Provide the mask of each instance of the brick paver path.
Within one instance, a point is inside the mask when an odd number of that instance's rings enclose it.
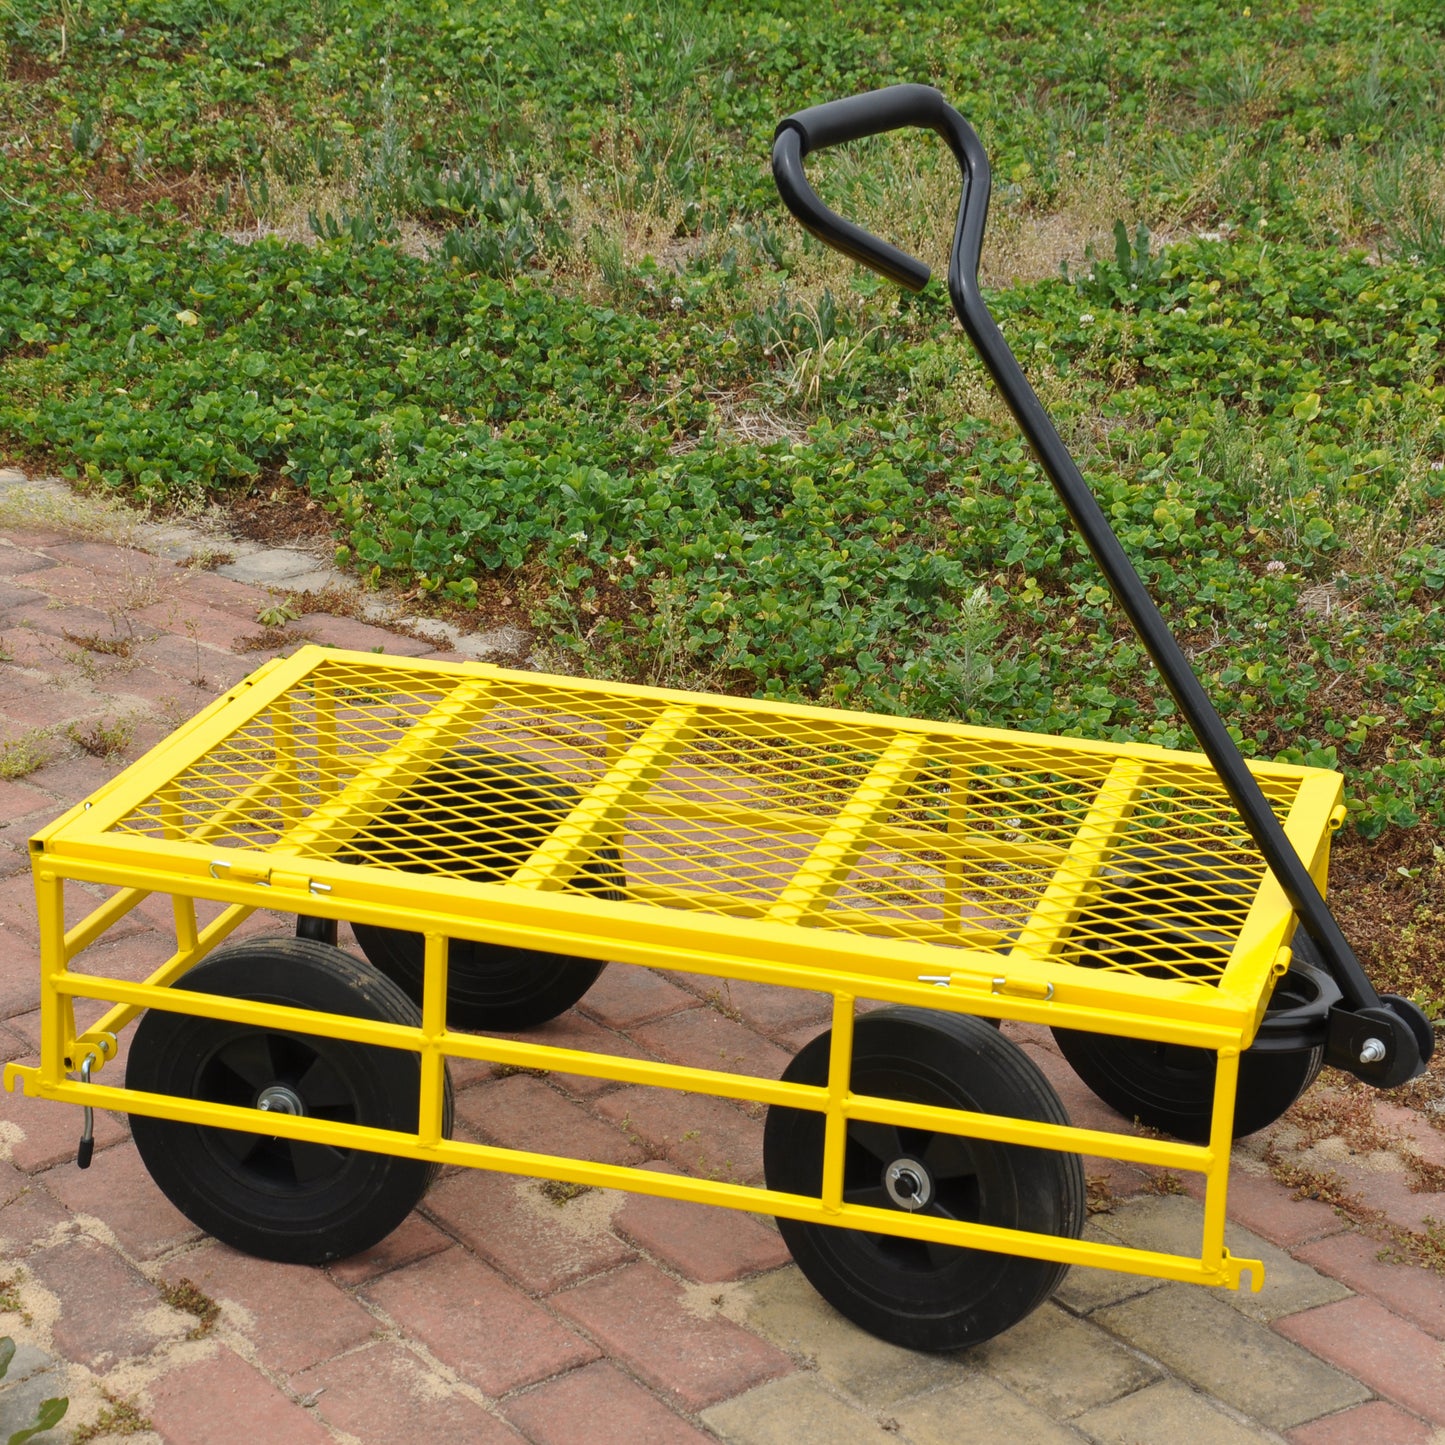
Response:
[[[1232,1250],[1265,1258],[1270,1278],[1259,1296],[1076,1269],[1055,1299],[1005,1336],[962,1356],[911,1355],[867,1337],[823,1304],[792,1267],[770,1221],[676,1202],[592,1191],[557,1205],[528,1179],[458,1170],[446,1174],[413,1217],[371,1253],[319,1270],[274,1265],[242,1256],[200,1235],[159,1193],[137,1161],[123,1117],[98,1116],[94,1167],[77,1171],[78,1110],[0,1094],[0,1329],[21,1345],[0,1397],[0,1439],[27,1423],[38,1399],[68,1393],[72,1411],[53,1439],[102,1419],[127,1438],[197,1445],[220,1441],[673,1442],[1054,1442],[1420,1442],[1445,1439],[1445,1279],[1382,1257],[1382,1246],[1321,1202],[1293,1198],[1260,1163],[1266,1139],[1240,1145],[1231,1195]],[[25,855],[28,832],[89,792],[269,654],[246,650],[271,595],[261,587],[71,529],[69,515],[0,477],[0,745],[39,752],[42,765],[0,783],[0,1060],[32,1058],[37,1045],[36,928]],[[481,1064],[456,1070],[458,1130],[473,1139],[560,1146],[673,1171],[756,1173],[761,1122],[732,1104],[560,1076],[502,1075]],[[821,998],[614,965],[577,1009],[540,1031],[544,1039],[662,1059],[732,1057],[774,1071],[825,1022]],[[1096,1235],[1154,1248],[1196,1247],[1199,1201],[1118,1163],[1098,1166]],[[1407,1228],[1443,1214],[1437,1195],[1414,1192],[1395,1155],[1352,1162],[1338,1149],[1352,1186]],[[169,952],[169,909],[160,900],[132,914],[97,946],[102,969],[138,978]],[[426,655],[430,644],[349,618],[312,614],[294,629],[316,641]],[[1043,1031],[1008,1027],[1053,1079],[1076,1122],[1118,1125],[1074,1079]],[[1389,1117],[1416,1154],[1441,1166],[1441,1133],[1401,1109]],[[88,752],[108,736],[124,746],[109,759]],[[213,1300],[210,1322],[175,1305]],[[302,575],[271,558],[256,576]],[[250,926],[284,931],[291,921],[272,916]]]

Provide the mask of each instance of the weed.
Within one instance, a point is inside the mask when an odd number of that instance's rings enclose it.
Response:
[[[71,1445],[83,1445],[102,1436],[124,1436],[145,1433],[153,1429],[152,1423],[133,1403],[102,1388],[102,1394],[106,1402],[94,1421],[75,1430],[71,1437]]]
[[[725,981],[722,989],[712,988],[705,994],[704,1001],[706,1005],[726,1018],[738,1023],[744,1023],[745,1019],[741,1011],[731,1000],[730,982]]]
[[[521,1075],[542,1078],[548,1077],[549,1073],[548,1069],[509,1063],[493,1063],[491,1070],[493,1078],[503,1078]]]
[[[244,635],[236,639],[234,646],[236,651],[241,653],[262,652],[278,652],[296,641],[296,636],[288,626],[268,626],[255,633]]]
[[[225,549],[203,546],[196,549],[190,556],[186,564],[189,569],[196,571],[214,571],[235,561],[235,553]]]
[[[94,633],[75,633],[64,629],[61,634],[66,640],[90,652],[125,659],[131,657],[135,650],[136,640],[133,636],[125,635],[100,636]]]
[[[26,776],[44,766],[50,760],[45,745],[48,734],[42,730],[34,730],[18,738],[0,744],[0,779],[17,780]]]
[[[591,1192],[594,1186],[573,1182],[553,1180],[543,1180],[538,1185],[539,1192],[556,1206],[561,1207],[583,1194]]]
[[[266,630],[282,629],[289,623],[298,619],[302,615],[293,597],[287,596],[284,600],[264,605],[257,612],[256,619]]]
[[[16,1273],[0,1279],[0,1312],[13,1313],[18,1314],[26,1325],[33,1323],[32,1317],[23,1304],[20,1293],[20,1286],[23,1281],[23,1275]]]
[[[173,1284],[161,1284],[160,1289],[161,1297],[166,1304],[182,1313],[194,1316],[198,1322],[187,1336],[192,1339],[201,1338],[212,1330],[220,1314],[220,1305],[186,1277],[182,1277]]]
[[[89,725],[71,724],[66,731],[69,738],[86,753],[95,758],[107,760],[117,756],[128,748],[134,736],[135,725],[134,720],[121,718],[110,724],[99,721]]]
[[[1147,1175],[1143,1186],[1146,1191],[1163,1196],[1183,1194],[1187,1192],[1185,1186],[1176,1174],[1166,1170],[1160,1170]]]

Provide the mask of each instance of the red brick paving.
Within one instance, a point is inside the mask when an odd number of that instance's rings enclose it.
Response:
[[[1330,1206],[1311,1199],[1298,1199],[1268,1176],[1237,1167],[1231,1174],[1228,1189],[1229,1217],[1275,1244],[1294,1251],[1297,1247],[1349,1230],[1348,1221]],[[1195,1186],[1195,1176],[1185,1181],[1187,1186]]]
[[[184,569],[178,572],[177,592],[183,602],[203,604],[216,610],[232,612],[254,626],[256,610],[270,600],[270,594],[262,588],[201,570]]]
[[[165,1372],[149,1389],[144,1413],[167,1445],[215,1445],[221,1441],[246,1441],[261,1445],[334,1445],[334,1438],[313,1414],[281,1391],[268,1377],[227,1348],[219,1347],[209,1358]]]
[[[75,606],[58,608],[44,601],[24,604],[7,610],[6,621],[8,626],[33,632],[47,649],[51,660],[47,668],[53,675],[45,680],[47,686],[57,687],[85,681],[77,674],[60,674],[58,666],[77,648],[63,639],[66,632],[75,635],[108,632],[112,625],[112,614],[98,607]],[[46,573],[47,579],[54,574]]]
[[[628,1058],[648,1058],[652,1056],[628,1037],[589,1018],[574,1010],[525,1034],[507,1036],[554,1047]],[[599,1095],[622,1087],[614,1081],[588,1076],[552,1072],[550,1079],[568,1093],[585,1100],[595,1099]],[[627,966],[614,965],[604,971],[602,978]]]
[[[390,655],[414,657],[435,655],[436,648],[430,642],[403,636],[397,633],[359,620],[309,612],[292,624],[295,631],[321,644],[337,648],[366,652],[384,646]]]
[[[9,1018],[37,1010],[40,1005],[40,982],[36,961],[36,941],[11,929],[0,929],[0,1018]]]
[[[62,1205],[76,1215],[96,1217],[130,1258],[140,1261],[155,1259],[182,1245],[202,1238],[201,1232],[170,1203],[152,1181],[134,1148],[115,1148],[100,1154],[88,1170],[80,1170],[71,1159],[45,1171],[45,1184]]]
[[[585,1438],[587,1445],[686,1445],[716,1438],[696,1429],[611,1364],[597,1362],[507,1400],[502,1411],[537,1445],[575,1445]]]
[[[631,1036],[663,1060],[731,1072],[777,1079],[790,1062],[791,1054],[760,1037],[750,1029],[710,1007],[706,1006],[672,1014],[661,1020],[634,1028]]]
[[[679,1011],[698,1007],[698,998],[679,988],[653,970],[617,965],[605,969],[578,1006],[580,1012],[614,1029],[626,1029]]]
[[[531,1294],[546,1294],[634,1259],[634,1251],[606,1229],[581,1229],[580,1222],[590,1219],[588,1208],[599,1196],[584,1195],[558,1203],[539,1193],[537,1183],[514,1176],[463,1169],[442,1181],[426,1196],[425,1211],[468,1248]]]
[[[186,1279],[217,1303],[239,1305],[244,1321],[236,1326],[254,1348],[261,1366],[280,1375],[289,1375],[367,1340],[376,1326],[373,1317],[321,1270],[255,1259],[211,1240],[200,1247],[171,1257],[160,1270],[161,1277],[173,1287]]]
[[[71,1216],[39,1179],[32,1178],[10,1164],[0,1162],[0,1261],[19,1259],[55,1236],[57,1231],[71,1223]]]
[[[1445,1425],[1445,1345],[1372,1299],[1357,1297],[1275,1320],[1274,1329],[1362,1381],[1377,1393],[1438,1425]]]
[[[1359,1294],[1367,1295],[1438,1340],[1445,1341],[1445,1279],[1437,1272],[1406,1262],[1391,1263],[1379,1258],[1386,1247],[1351,1230],[1293,1250],[1295,1257],[1348,1286]]]
[[[59,1317],[52,1326],[53,1345],[62,1358],[77,1361],[102,1373],[121,1361],[147,1353],[166,1332],[149,1318],[163,1304],[155,1286],[124,1262],[114,1251],[89,1238],[77,1236],[27,1257],[26,1269],[41,1286],[62,1300]],[[177,1320],[173,1333],[181,1333]]]
[[[248,621],[233,613],[187,603],[185,607],[183,625],[179,625],[181,602],[173,596],[129,614],[136,623],[180,636],[192,641],[228,652],[241,652],[239,645],[257,633],[261,625],[253,618]]]
[[[704,1001],[714,1001],[724,1009],[735,1010],[747,1024],[768,1036],[781,1035],[809,1025],[826,1023],[832,1007],[831,998],[815,992],[773,987],[744,980],[732,980],[678,971],[663,975]]]
[[[77,755],[72,748],[71,753],[53,759],[26,779],[30,785],[52,792],[67,805],[91,794],[113,779],[117,771],[115,765],[87,755]],[[58,805],[54,811],[58,815],[62,808]]]
[[[454,1240],[418,1213],[413,1213],[387,1237],[367,1251],[326,1265],[327,1273],[340,1284],[349,1287],[361,1284],[450,1248]]]
[[[29,1050],[29,1044],[7,1026],[0,1025],[0,1061],[19,1061]]]
[[[604,1163],[635,1164],[647,1156],[645,1150],[629,1138],[625,1131],[599,1119],[534,1076],[521,1074],[474,1085],[460,1092],[456,1104],[456,1115],[486,1142],[512,1148],[564,1155]]]
[[[40,812],[53,810],[53,800],[46,794],[21,782],[0,780],[0,825],[8,825],[16,820],[27,818]]]
[[[421,1440],[471,1445],[519,1445],[523,1437],[484,1406],[457,1389],[401,1344],[389,1342],[374,1344],[306,1370],[289,1382],[304,1399],[315,1394],[314,1413],[321,1419],[367,1445],[390,1445]]]
[[[55,663],[57,650],[55,641],[51,636],[39,633],[33,628],[15,625],[0,628],[0,647],[10,658],[11,664],[21,668],[42,669]]]
[[[10,1157],[17,1166],[27,1172],[39,1172],[75,1158],[81,1134],[81,1111],[74,1106],[49,1100],[0,1095],[5,1101],[5,1111],[21,1136],[11,1144]],[[128,1128],[108,1112],[96,1111],[94,1118],[94,1138],[95,1160],[91,1168],[98,1168],[104,1151],[128,1138]],[[35,1058],[22,1057],[21,1062],[37,1063]]]
[[[598,1358],[598,1348],[561,1323],[485,1264],[455,1248],[363,1286],[361,1296],[386,1313],[404,1332],[423,1343],[439,1360],[491,1396],[496,1396]]]
[[[647,1384],[674,1398],[685,1409],[695,1411],[793,1371],[797,1366],[789,1356],[721,1316],[706,1316],[691,1307],[680,1285],[652,1265],[639,1263],[552,1297],[558,1311],[581,1326],[606,1349],[611,1358],[624,1362]]]
[[[689,1095],[670,1090],[639,1086],[628,1086],[600,1097],[595,1106],[598,1112],[618,1123],[619,1128],[636,1136],[651,1154],[664,1157],[688,1174],[746,1183],[762,1182],[762,1120],[747,1117],[742,1111],[721,1098]]]
[[[788,1264],[790,1257],[776,1229],[750,1213],[641,1194],[628,1194],[614,1218],[614,1229],[681,1275],[700,1282],[717,1284]],[[678,1172],[673,1165],[657,1163],[647,1166],[665,1172]]]
[[[1385,1401],[1375,1400],[1289,1431],[1284,1436],[1293,1445],[1367,1445],[1428,1445],[1438,1437],[1432,1427],[1422,1420]]]
[[[169,930],[148,929],[114,941],[108,933],[72,961],[70,967],[73,971],[131,981],[141,981],[149,975],[174,952],[174,939]]]
[[[38,553],[21,551],[10,538],[0,539],[0,576],[13,578],[32,572],[48,569],[57,565],[54,557]]]

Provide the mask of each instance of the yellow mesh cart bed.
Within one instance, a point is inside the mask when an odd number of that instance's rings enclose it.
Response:
[[[370,1247],[406,1217],[442,1164],[461,1164],[768,1212],[819,1292],[866,1329],[911,1348],[954,1348],[996,1335],[1044,1301],[1074,1264],[1236,1287],[1263,1270],[1223,1248],[1230,1142],[1287,1109],[1327,1059],[1385,1087],[1416,1075],[1430,1055],[1431,1031],[1417,1009],[1372,989],[1323,903],[1330,835],[1343,819],[1341,777],[1325,770],[1243,763],[1172,641],[984,310],[975,282],[989,174],[975,136],[934,90],[907,85],[804,111],[780,125],[773,163],[785,200],[811,230],[906,285],[922,285],[927,270],[825,210],[801,174],[809,150],[910,124],[939,130],[959,158],[966,182],[949,278],[955,305],[1205,749],[1191,754],[308,647],[261,669],[31,841],[41,934],[42,1046],[39,1066],[6,1066],[5,1087],[74,1103],[90,1109],[124,1109],[152,1177],[185,1214],[221,1239],[267,1258],[316,1262]],[[450,1059],[536,1068],[766,1105],[763,1187],[452,1140]],[[567,1049],[511,1037],[577,1003],[605,964],[671,968],[832,996],[832,1027],[803,1048],[780,1079]],[[1197,1254],[1175,1255],[1084,1241],[1084,1154],[1202,1175],[1206,1196]],[[1039,1068],[996,1027],[1004,1018],[1049,1026],[1071,1065],[1105,1102],[1173,1138],[1073,1128]],[[141,984],[94,973],[85,950],[151,894],[174,900],[175,951]],[[297,915],[296,937],[226,939],[258,907]],[[114,890],[88,918],[66,927],[68,882]],[[124,1083],[104,1072],[133,1024]],[[350,923],[367,961],[334,946],[341,920]],[[96,1023],[77,1031],[75,1001],[109,1005]]]

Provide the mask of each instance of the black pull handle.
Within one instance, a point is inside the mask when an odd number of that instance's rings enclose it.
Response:
[[[773,172],[781,197],[799,222],[820,240],[911,291],[921,291],[932,273],[927,265],[834,213],[821,202],[805,178],[802,162],[807,155],[830,146],[910,126],[934,130],[944,137],[957,153],[968,127],[935,88],[917,84],[901,84],[807,108],[783,119],[776,129],[772,158]]]
[[[1303,861],[1294,850],[1244,760],[993,319],[978,287],[978,269],[990,191],[990,170],[983,147],[969,124],[931,86],[899,85],[811,107],[782,120],[774,136],[773,171],[781,196],[798,221],[819,239],[910,290],[920,290],[931,275],[927,266],[833,213],[819,200],[804,177],[802,158],[819,148],[911,125],[934,130],[947,142],[961,168],[962,190],[948,273],[948,288],[956,314],[1156,666],[1310,938],[1314,940],[1350,1011],[1380,1008],[1380,1000]],[[1392,1036],[1403,1078],[1419,1073],[1430,1042],[1403,1029]]]
[[[815,105],[788,116],[779,123],[778,134],[785,128],[797,129],[803,139],[802,156],[835,145],[910,126],[941,129],[948,106],[941,93],[933,87],[919,84],[900,84]]]

